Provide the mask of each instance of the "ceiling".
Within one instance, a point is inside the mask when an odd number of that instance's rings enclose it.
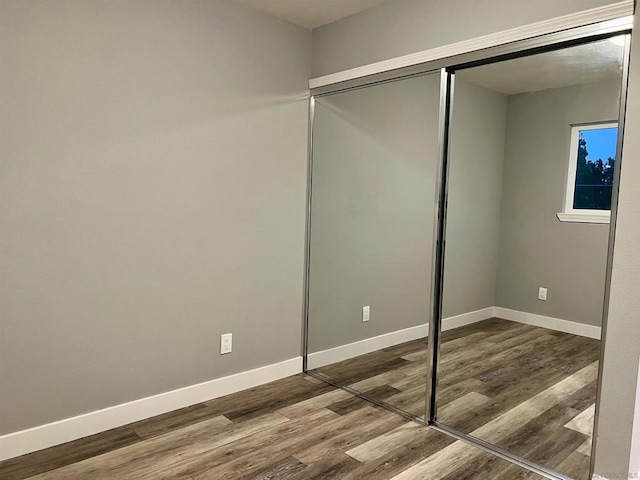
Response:
[[[606,80],[620,77],[624,47],[609,40],[605,40],[579,46],[547,53],[496,63],[457,72],[458,77],[470,82],[503,94],[510,95]]]
[[[253,8],[268,14],[306,28],[311,29],[328,24],[340,19],[377,6],[388,0],[231,0],[237,3]]]

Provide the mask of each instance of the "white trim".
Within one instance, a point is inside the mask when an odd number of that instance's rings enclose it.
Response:
[[[620,477],[619,475],[610,479],[607,477],[594,473],[592,477],[592,480],[638,480],[639,476],[639,472],[633,471],[633,470],[628,473],[628,477],[627,478],[625,473],[625,477]]]
[[[558,212],[556,215],[558,219],[562,222],[584,223],[599,224],[610,224],[610,212],[593,214],[594,213],[579,213],[575,211],[566,213],[564,212]]]
[[[638,374],[636,395],[635,404],[635,410],[633,423],[631,447],[631,454],[629,470],[631,474],[635,474],[638,479],[640,476],[640,363],[638,369]]]
[[[482,309],[450,317],[444,318],[442,322],[442,331],[446,331],[475,323],[495,317],[495,307],[488,307]]]
[[[569,14],[554,18],[459,42],[414,53],[310,79],[309,84],[310,89],[321,87],[392,70],[416,65],[440,59],[493,47],[509,43],[604,21],[619,19],[633,27],[634,0],[623,0],[616,3]]]
[[[0,436],[0,461],[74,440],[191,405],[250,388],[302,372],[302,357],[297,357],[278,363],[186,387],[28,429]],[[494,317],[592,338],[600,339],[600,328],[569,321],[498,307],[490,307],[443,319],[443,331],[474,323]],[[428,323],[308,355],[309,368],[315,368],[409,341],[426,337],[428,332]]]
[[[307,359],[307,369],[314,369],[376,351],[385,348],[421,338],[426,338],[428,334],[428,323],[400,330],[343,345],[314,353],[309,353]]]
[[[302,369],[302,357],[296,357],[285,361],[255,369],[148,397],[32,428],[0,436],[0,461],[25,454],[84,437],[181,408],[257,386],[266,383],[300,373]]]
[[[541,315],[499,307],[494,307],[494,316],[503,319],[562,332],[568,333],[595,339],[601,339],[601,328],[599,327]]]
[[[496,317],[506,320],[596,339],[600,339],[601,331],[600,327],[593,326],[551,317],[494,306],[443,319],[442,324],[442,332]],[[314,353],[308,354],[308,369],[318,368],[413,340],[427,337],[428,331],[428,323],[405,329],[384,334]]]
[[[428,323],[392,332],[369,338],[333,348],[309,354],[307,360],[309,369],[313,369],[345,360],[385,348],[421,338],[426,338],[428,334]],[[493,317],[493,306],[483,309],[443,319],[443,331],[478,322]]]
[[[575,186],[577,171],[577,164],[579,145],[580,132],[590,130],[607,129],[618,128],[618,121],[605,121],[595,123],[571,125],[571,130],[570,151],[569,155],[567,176],[565,180],[565,196],[563,202],[563,211],[557,214],[558,219],[563,222],[596,223],[610,223],[610,211],[603,210],[581,209],[573,209],[575,190]]]

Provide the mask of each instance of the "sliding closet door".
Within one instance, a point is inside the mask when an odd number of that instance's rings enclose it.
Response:
[[[427,340],[430,302],[436,172],[438,160],[438,138],[440,74],[434,73],[315,98],[313,126],[313,154],[308,302],[308,370],[336,384],[349,387],[378,402],[383,402],[424,419],[427,366]],[[349,408],[338,401],[331,409]]]
[[[614,183],[625,37],[615,38],[457,71],[451,120],[442,327],[439,355],[436,419],[438,423],[479,439],[543,467],[576,478],[588,477],[597,385],[611,206],[615,199]]]

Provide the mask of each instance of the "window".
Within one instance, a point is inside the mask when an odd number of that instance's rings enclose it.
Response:
[[[618,128],[617,123],[608,122],[588,125],[577,125],[572,127],[570,154],[565,198],[563,212],[558,214],[559,220],[573,222],[598,223],[609,223],[616,154],[617,136]]]

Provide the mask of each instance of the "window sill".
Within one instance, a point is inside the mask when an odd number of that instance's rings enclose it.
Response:
[[[604,213],[579,213],[571,212],[569,213],[561,212],[557,214],[557,218],[562,222],[584,223],[599,224],[610,224],[610,212]]]

